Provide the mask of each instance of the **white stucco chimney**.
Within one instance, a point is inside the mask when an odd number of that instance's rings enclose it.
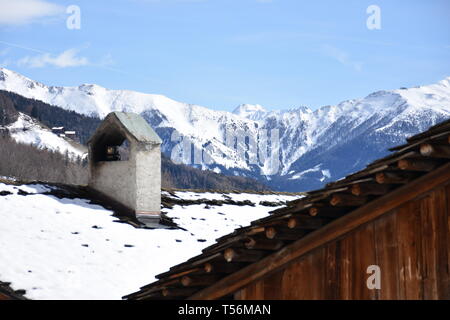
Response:
[[[140,115],[132,113],[113,112],[107,115],[88,142],[90,171],[89,184],[91,188],[120,203],[134,212],[137,216],[144,215],[159,217],[161,205],[161,151],[160,146],[162,141],[156,133]]]

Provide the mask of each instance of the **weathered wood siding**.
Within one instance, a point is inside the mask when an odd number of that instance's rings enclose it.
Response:
[[[272,274],[252,283],[235,293],[235,299],[413,299],[450,299],[450,245],[450,185],[436,189],[387,213],[375,220],[324,246],[320,247],[301,257]],[[378,265],[381,269],[381,290],[369,290],[366,283],[369,276],[366,268],[371,265]]]
[[[0,301],[3,300],[12,300],[10,297],[5,294],[2,294],[0,291]]]

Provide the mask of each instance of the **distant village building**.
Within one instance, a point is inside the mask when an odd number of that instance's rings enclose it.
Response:
[[[78,135],[77,137],[76,131],[68,131],[62,126],[60,127],[52,127],[51,130],[52,132],[60,137],[67,137],[75,141],[78,141],[79,143]]]
[[[88,142],[89,150],[90,171],[89,186],[97,191],[127,207],[137,215],[153,216],[159,218],[161,203],[161,139],[142,117],[134,113],[114,112],[108,115],[100,125]]]
[[[64,134],[64,127],[52,127],[52,133],[57,134],[57,135]]]
[[[67,137],[73,139],[71,140],[76,140],[77,138],[76,131],[64,131],[64,135]]]

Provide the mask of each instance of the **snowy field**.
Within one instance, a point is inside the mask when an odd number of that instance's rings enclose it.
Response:
[[[154,276],[167,270],[171,267],[201,253],[202,249],[214,243],[216,239],[231,232],[236,228],[247,225],[252,221],[266,216],[277,207],[265,207],[259,204],[260,201],[280,202],[294,200],[299,196],[275,195],[205,193],[186,192],[176,191],[172,197],[189,200],[204,199],[231,199],[237,201],[250,200],[255,206],[239,206],[235,205],[207,206],[203,204],[187,205],[176,205],[171,209],[163,209],[178,225],[187,230],[151,229],[138,229],[128,224],[115,222],[117,218],[112,216],[112,212],[98,205],[91,204],[85,199],[62,199],[46,194],[52,187],[41,185],[22,185],[16,186],[0,183],[0,281],[11,282],[11,287],[16,290],[21,289],[27,290],[25,296],[30,299],[118,299],[155,280]]]

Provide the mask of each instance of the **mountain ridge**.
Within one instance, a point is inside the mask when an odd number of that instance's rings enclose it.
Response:
[[[404,139],[450,117],[450,77],[430,85],[390,90],[379,90],[362,98],[346,100],[336,105],[325,106],[313,111],[307,107],[299,107],[287,110],[266,110],[263,106],[244,104],[239,106],[232,112],[212,110],[201,106],[179,102],[161,95],[146,94],[128,90],[110,90],[97,85],[81,85],[77,87],[50,87],[6,69],[0,69],[0,89],[11,91],[67,109],[88,115],[104,116],[111,111],[127,111],[139,113],[152,125],[163,140],[162,150],[173,159],[198,168],[212,170],[229,175],[237,175],[255,178],[277,190],[304,191],[319,187],[325,183],[342,177],[351,170],[358,170],[371,161],[386,154],[388,148],[402,143]],[[245,153],[240,153],[237,147],[246,148],[246,142],[237,140],[230,144],[227,138],[230,132],[251,138],[256,137],[273,157],[264,159],[253,150],[247,149]],[[190,154],[185,155],[180,148],[180,136],[200,155],[194,164]],[[260,135],[264,130],[279,136],[279,144],[272,144],[268,136]],[[253,163],[248,159],[257,159]]]
[[[14,93],[0,90],[0,142],[4,155],[3,162],[0,162],[0,175],[13,176],[28,180],[41,180],[73,184],[87,184],[86,146],[87,141],[102,121],[98,118],[93,118],[65,110],[59,107],[48,105],[43,102],[26,98]],[[184,165],[175,164],[166,156],[162,153],[162,176],[163,186],[168,188],[197,189],[218,189],[263,191],[270,190],[267,186],[253,179],[241,177],[233,177],[221,175],[210,171],[203,171]],[[67,130],[77,131],[77,138],[83,145],[77,143],[68,138],[60,137],[52,132],[49,127],[63,127]],[[50,167],[41,165],[46,162],[45,158],[54,161]],[[9,158],[9,154],[16,154],[15,158]]]

